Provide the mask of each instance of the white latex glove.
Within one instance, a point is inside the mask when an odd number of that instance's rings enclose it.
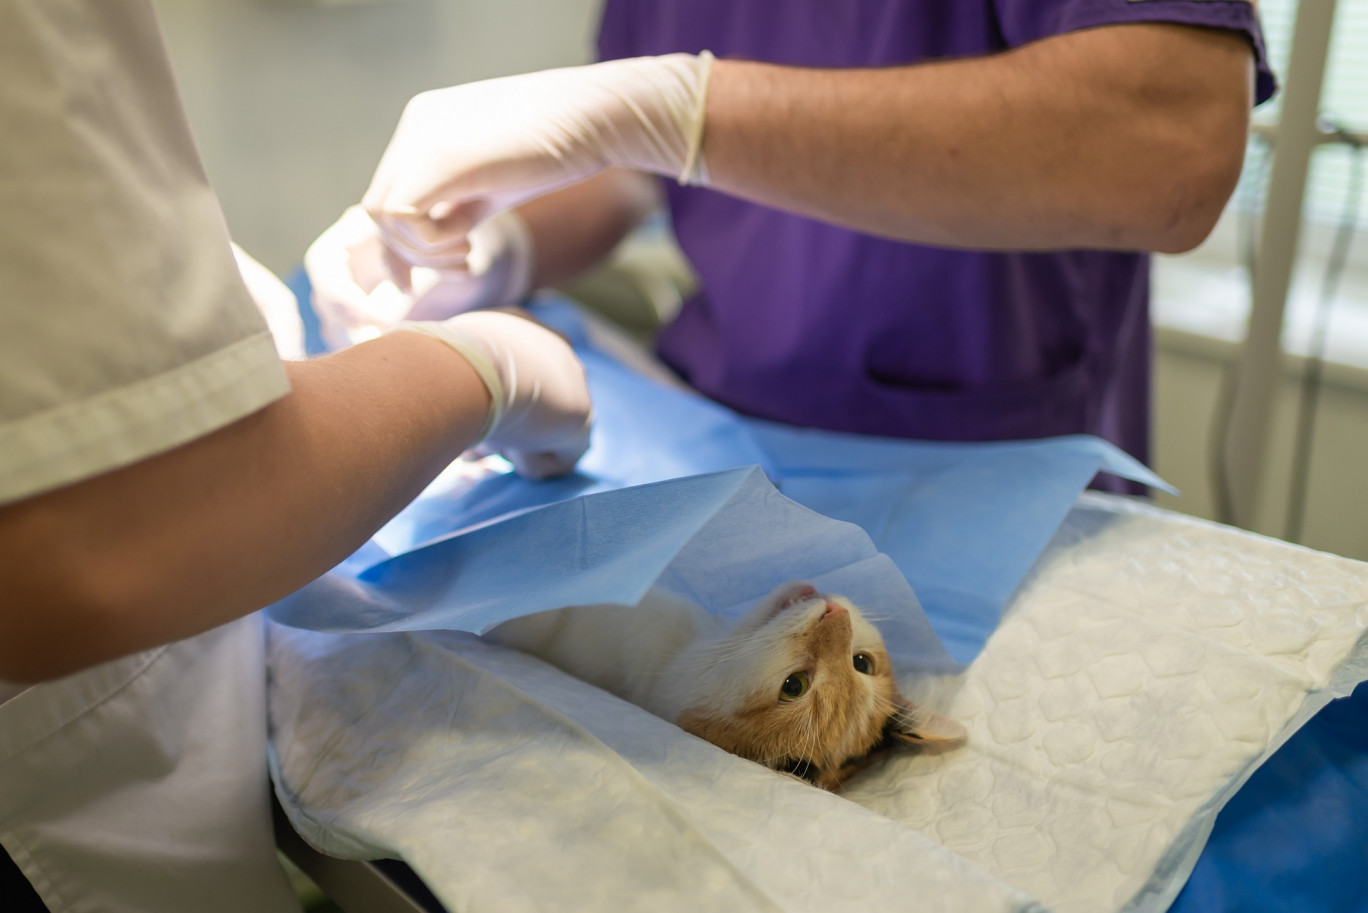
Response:
[[[403,322],[392,330],[422,333],[444,342],[468,360],[487,388],[493,405],[477,449],[482,453],[497,452],[509,459],[521,475],[537,479],[569,473],[588,447],[592,420],[592,406],[582,366],[564,337],[528,318],[500,311],[478,311],[437,322]]]
[[[305,358],[304,329],[296,296],[275,274],[245,252],[235,243],[230,243],[239,271],[258,308],[265,318],[281,358],[295,360]]]
[[[304,265],[312,287],[312,300],[324,339],[335,349],[370,339],[402,320],[441,320],[469,310],[516,304],[530,291],[534,252],[531,235],[521,217],[510,209],[478,224],[468,236],[469,248],[462,267],[449,269],[413,268],[406,287],[393,275],[385,243],[374,221],[358,206],[353,206],[315,240],[304,254]]]
[[[410,100],[362,202],[394,251],[415,266],[451,267],[463,259],[465,239],[472,227],[491,214],[584,179],[613,165],[677,177],[681,183],[706,184],[707,172],[701,157],[705,94],[713,56],[705,52],[629,59],[518,75],[422,93]]]

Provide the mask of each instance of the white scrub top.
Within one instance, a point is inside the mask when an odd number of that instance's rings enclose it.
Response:
[[[0,505],[143,459],[233,422],[287,393],[289,384],[263,320],[238,275],[219,205],[204,175],[184,117],[152,12],[147,0],[0,0]],[[298,909],[274,852],[269,820],[262,634],[258,615],[182,642],[117,660],[55,682],[0,694],[0,777],[0,841],[52,911],[266,911]]]

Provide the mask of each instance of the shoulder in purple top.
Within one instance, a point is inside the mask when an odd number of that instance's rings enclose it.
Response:
[[[1112,252],[990,253],[930,248],[881,239],[745,202],[715,192],[669,185],[667,192],[676,236],[700,277],[701,288],[660,336],[659,353],[698,390],[744,413],[797,425],[888,436],[946,440],[1022,439],[1082,432],[1100,435],[1145,461],[1148,447],[1150,344],[1147,256]],[[843,0],[607,0],[598,43],[602,59],[709,49],[715,54],[810,67],[874,66],[991,53],[1064,31],[1111,23],[1161,20],[1245,31],[1258,54],[1260,102],[1274,91],[1251,4],[1237,0]]]

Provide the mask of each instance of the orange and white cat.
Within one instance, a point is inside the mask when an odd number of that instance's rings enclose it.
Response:
[[[812,585],[800,582],[779,587],[739,621],[719,617],[662,589],[652,589],[638,607],[600,605],[565,608],[504,622],[485,635],[490,640],[531,653],[586,681],[635,704],[728,751],[826,789],[837,789],[843,780],[883,751],[902,743],[954,742],[965,738],[961,724],[914,705],[900,694],[881,635],[853,604],[841,596],[819,594]]]

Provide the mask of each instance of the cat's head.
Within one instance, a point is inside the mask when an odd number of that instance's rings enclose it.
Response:
[[[686,658],[691,701],[676,720],[680,727],[733,753],[802,778],[822,788],[831,789],[883,751],[902,743],[952,742],[965,738],[962,725],[914,705],[899,693],[884,643],[875,627],[844,597],[820,594],[808,583],[783,585],[756,606],[725,639],[700,646]]]

